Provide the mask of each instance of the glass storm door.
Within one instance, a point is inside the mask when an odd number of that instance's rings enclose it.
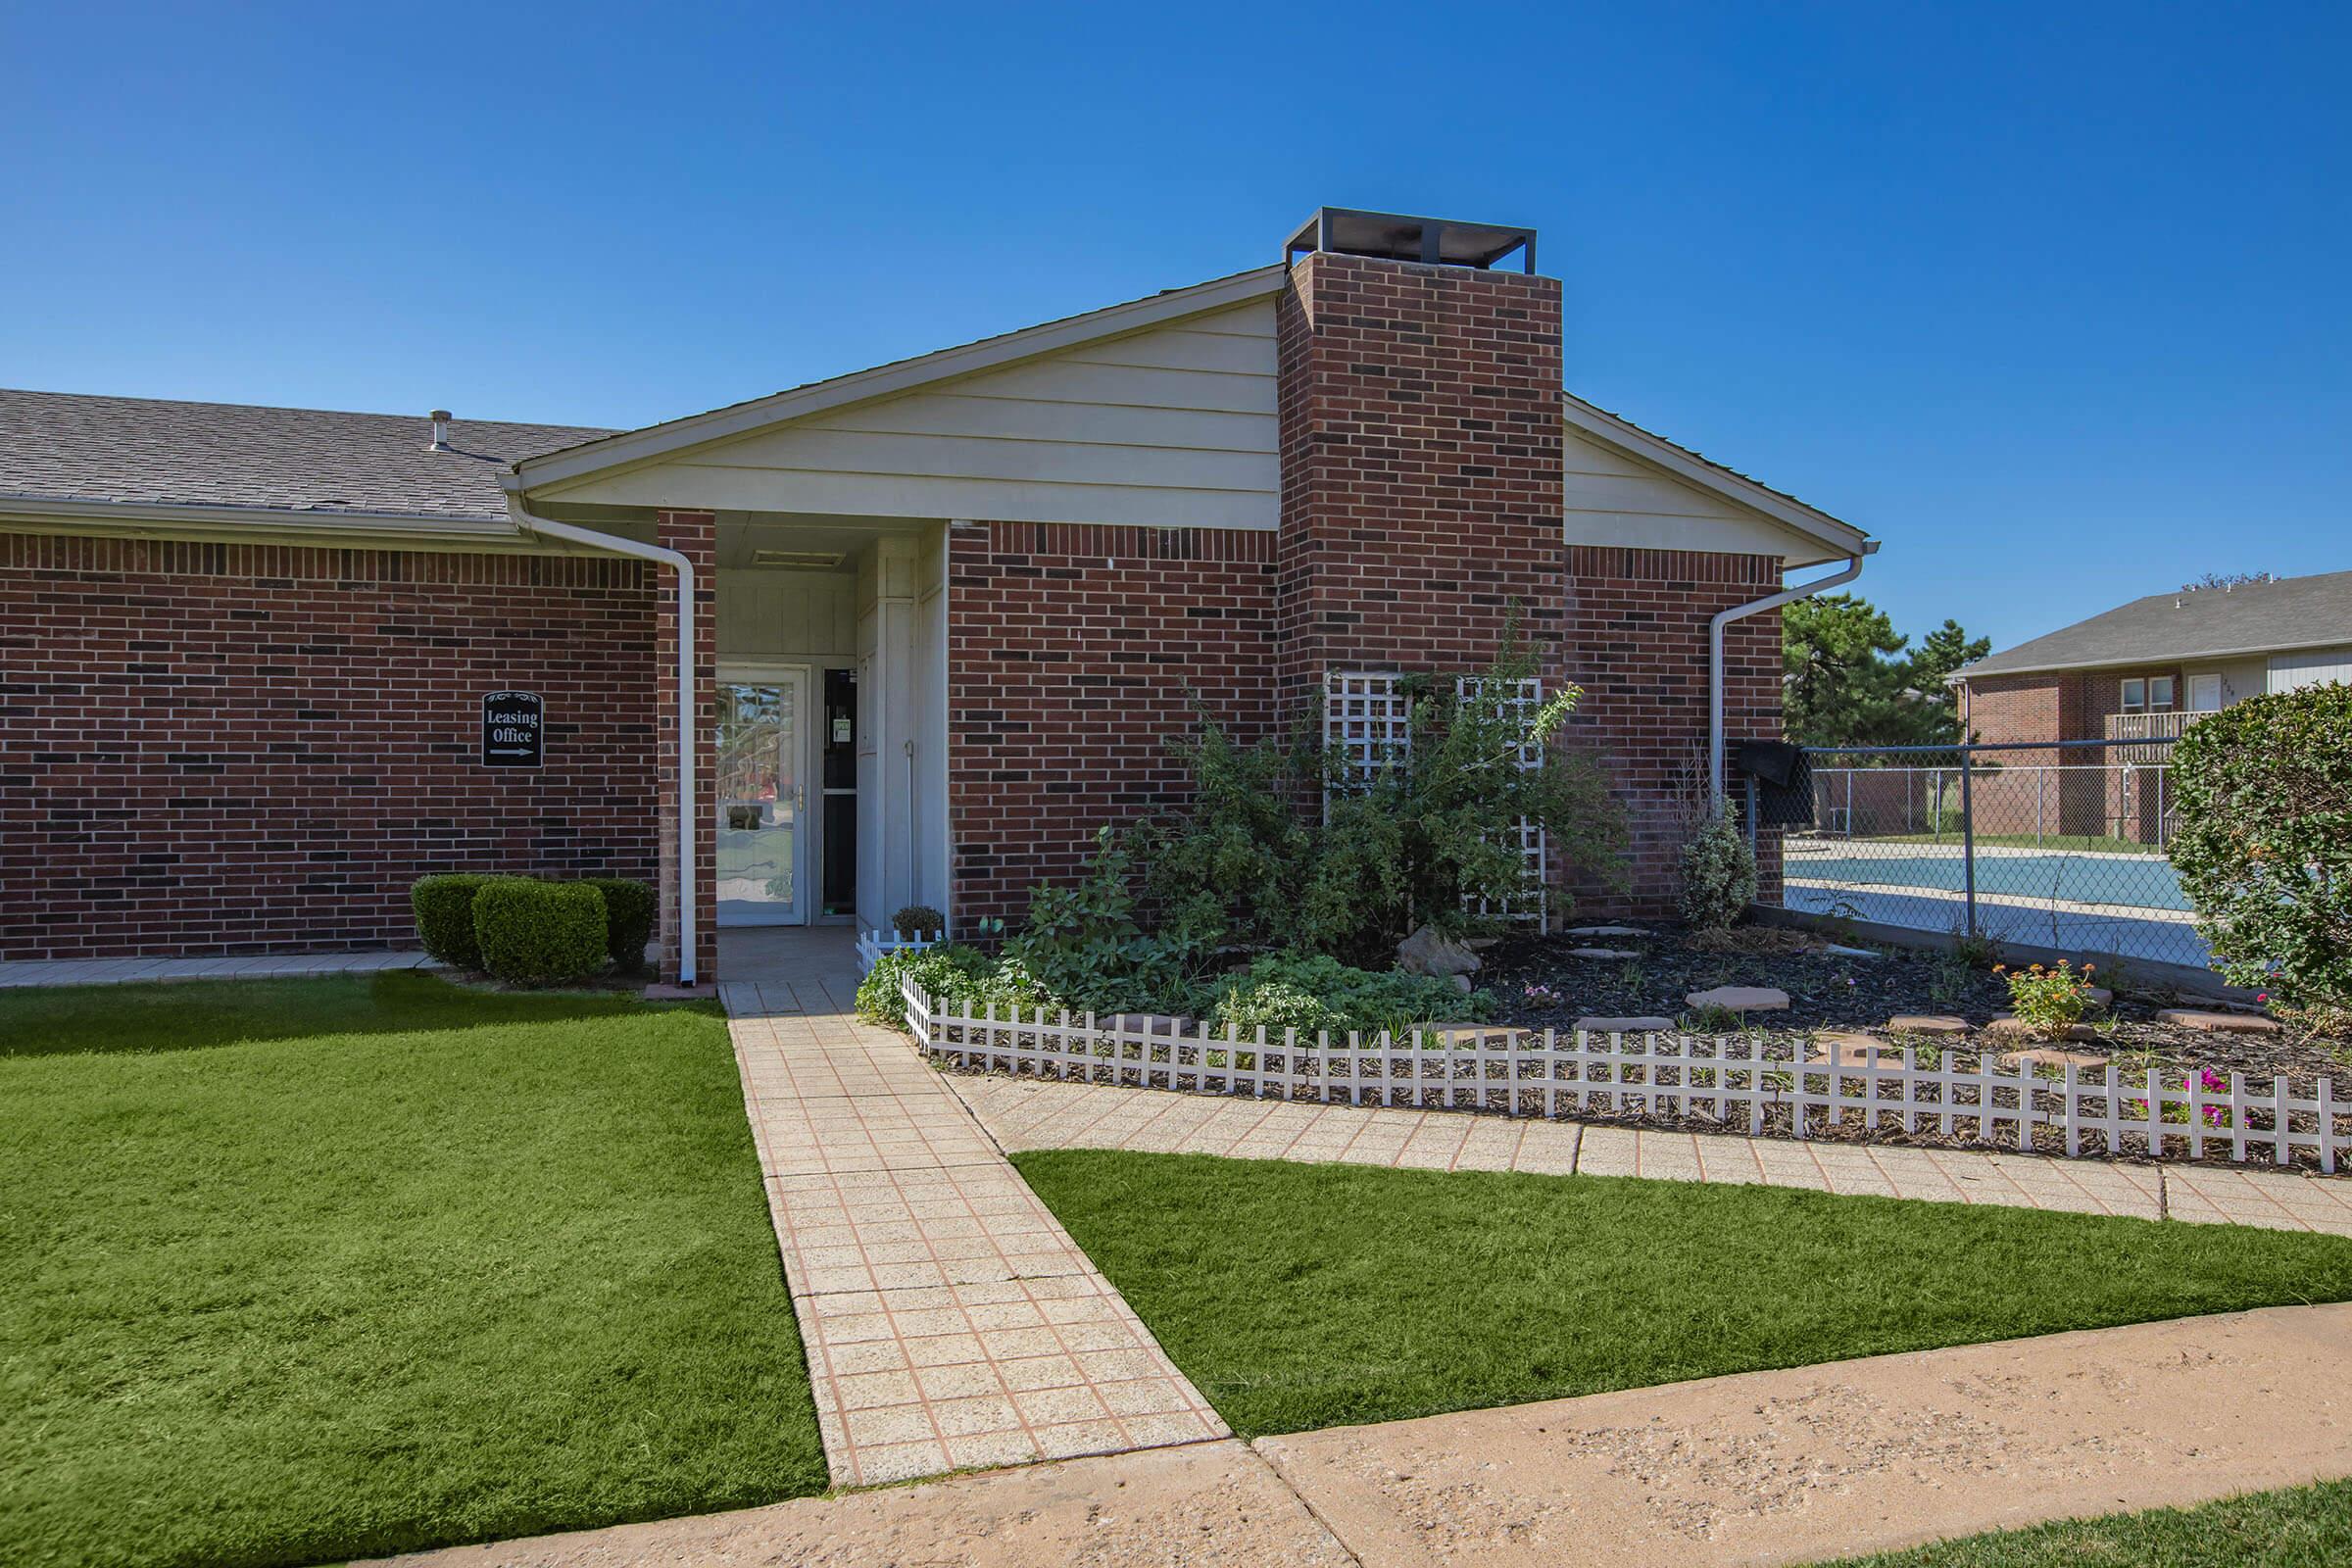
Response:
[[[716,915],[720,926],[807,923],[806,790],[802,764],[805,748],[803,721],[808,699],[807,670],[791,670],[754,682],[721,681],[717,687],[718,725],[716,770]]]

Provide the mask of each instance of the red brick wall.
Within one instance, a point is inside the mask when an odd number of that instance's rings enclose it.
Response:
[[[2107,718],[2122,711],[2121,682],[2127,678],[2173,677],[2175,710],[2186,705],[2186,681],[2179,664],[1981,676],[1969,681],[1969,728],[1984,744],[2105,739]],[[1978,831],[1995,833],[2032,831],[2034,827],[2071,835],[2114,835],[2150,841],[2156,839],[2158,791],[2150,778],[2147,789],[2111,767],[2130,755],[2111,748],[2080,748],[2064,752],[2024,750],[1992,758],[2011,767],[2063,767],[2042,785],[2038,812],[2030,822],[2022,805],[2002,808],[2007,796],[1996,793],[1978,808]],[[2019,783],[2005,793],[2024,800],[2024,786]]]
[[[1673,823],[1678,780],[1692,765],[1704,770],[1708,725],[1708,623],[1714,612],[1776,592],[1782,583],[1779,557],[1579,545],[1568,550],[1564,672],[1586,692],[1568,725],[1567,743],[1601,757],[1630,816],[1633,887],[1629,896],[1606,896],[1590,877],[1572,879],[1583,909],[1652,916],[1672,914],[1678,895],[1681,835]],[[1776,739],[1781,735],[1783,656],[1779,613],[1752,615],[1726,626],[1726,739]],[[1768,895],[1779,886],[1779,835],[1759,837],[1759,868]]]
[[[1163,742],[1191,727],[1194,695],[1243,741],[1264,735],[1273,721],[1274,536],[1265,532],[995,522],[951,528],[949,599],[950,797],[955,914],[959,924],[988,914],[1019,919],[1036,882],[1071,878],[1102,825],[1131,819],[1182,795],[1185,779]]]
[[[1493,660],[1511,603],[1546,675],[1557,673],[1562,628],[1561,293],[1557,279],[1317,253],[1297,263],[1277,303],[1282,496],[1278,677],[1286,705],[1305,702],[1329,667],[1474,669]]]
[[[0,534],[0,957],[198,955],[414,945],[407,886],[427,870],[493,869],[651,877],[655,869],[653,593],[638,564],[602,558],[471,555]],[[491,769],[478,765],[480,695],[506,687],[535,690],[547,699],[546,766]]]

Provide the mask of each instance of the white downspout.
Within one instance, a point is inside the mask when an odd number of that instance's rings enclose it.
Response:
[[[1861,573],[1864,560],[1878,550],[1878,541],[1864,541],[1860,550],[1848,559],[1845,568],[1825,577],[1719,612],[1711,617],[1709,631],[1709,761],[1712,796],[1719,800],[1725,792],[1726,747],[1724,728],[1724,662],[1725,628],[1730,622],[1782,607],[1824,590],[1852,581]]]
[[[650,562],[672,568],[677,573],[678,849],[679,984],[690,986],[697,983],[696,858],[695,745],[697,726],[694,682],[694,614],[695,569],[690,560],[679,552],[537,516],[524,508],[514,476],[501,475],[508,488],[507,507],[511,518],[525,531],[557,538],[593,550]]]

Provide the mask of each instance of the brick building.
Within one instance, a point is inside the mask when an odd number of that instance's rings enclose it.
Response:
[[[1182,788],[1163,744],[1200,703],[1246,738],[1309,712],[1331,680],[1479,667],[1515,612],[1548,685],[1586,689],[1567,742],[1602,756],[1636,822],[1635,913],[1670,906],[1674,777],[1707,753],[1714,700],[1731,738],[1778,735],[1784,574],[1874,549],[1861,532],[1564,392],[1561,284],[1532,272],[1533,231],[1324,210],[1294,238],[1283,263],[634,431],[0,392],[0,957],[207,955],[402,943],[413,877],[449,868],[640,875],[661,882],[665,967],[710,978],[719,924],[880,919],[909,901],[942,906],[956,922],[1021,912],[1030,886],[1073,869],[1099,827],[1153,808]],[[497,758],[484,715],[519,692],[538,699],[538,743]],[[1709,652],[1721,616],[1720,692]]]

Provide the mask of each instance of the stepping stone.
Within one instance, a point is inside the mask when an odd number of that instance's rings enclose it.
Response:
[[[2035,1038],[2045,1038],[2041,1028],[2012,1015],[1997,1015],[1985,1025],[1987,1033],[2006,1036],[2024,1035]],[[2078,1023],[2067,1028],[2064,1039],[2080,1042],[2097,1042],[2103,1038],[2098,1030],[2089,1025]]]
[[[1527,1031],[1501,1024],[1471,1022],[1425,1022],[1412,1025],[1404,1034],[1407,1039],[1416,1033],[1433,1038],[1442,1038],[1450,1043],[1465,1040],[1476,1041],[1498,1047],[1525,1036]]]
[[[1844,1067],[1876,1067],[1900,1068],[1908,1065],[1902,1049],[1858,1032],[1826,1031],[1815,1036],[1808,1052],[1808,1060]]]
[[[2062,1069],[2068,1065],[2086,1068],[2107,1066],[2109,1058],[2092,1054],[2071,1052],[2055,1047],[2044,1046],[2023,1051],[2006,1053],[1999,1057],[1999,1066],[2013,1071],[2022,1067]]]
[[[1686,1002],[1692,1008],[1720,1007],[1735,1012],[1786,1010],[1791,1001],[1786,992],[1770,988],[1725,986],[1687,995]]]
[[[1674,1028],[1672,1020],[1656,1015],[1636,1015],[1619,1017],[1590,1016],[1578,1018],[1573,1029],[1581,1033],[1636,1033],[1669,1031]]]
[[[1180,1015],[1127,1013],[1113,1015],[1114,1026],[1128,1032],[1150,1033],[1164,1036],[1174,1033],[1188,1037],[1198,1034],[1200,1026],[1196,1019]],[[1279,1031],[1269,1030],[1269,1039],[1279,1039]],[[1244,1032],[1243,1038],[1252,1038],[1254,1030]],[[1098,1022],[1102,1021],[1098,1014]]]
[[[2184,1008],[2253,1014],[2260,1014],[2263,1009],[2259,1004],[2224,998],[2189,995],[2180,995],[2177,999]]]
[[[1592,925],[1568,928],[1563,933],[1570,936],[1589,937],[1645,937],[1651,934],[1643,929],[1621,925]]]
[[[1961,1035],[1967,1033],[1969,1027],[1964,1019],[1953,1015],[1895,1015],[1888,1020],[1889,1032],[1928,1035]]]
[[[2259,1015],[2175,1008],[2158,1011],[2157,1021],[2205,1032],[2251,1034],[2278,1033],[2281,1027],[2276,1020]]]
[[[1879,951],[1830,944],[1822,950],[1825,955],[1874,959],[1884,956]]]
[[[1592,947],[1571,949],[1570,956],[1587,959],[1633,959],[1642,957],[1643,954],[1640,951]]]

